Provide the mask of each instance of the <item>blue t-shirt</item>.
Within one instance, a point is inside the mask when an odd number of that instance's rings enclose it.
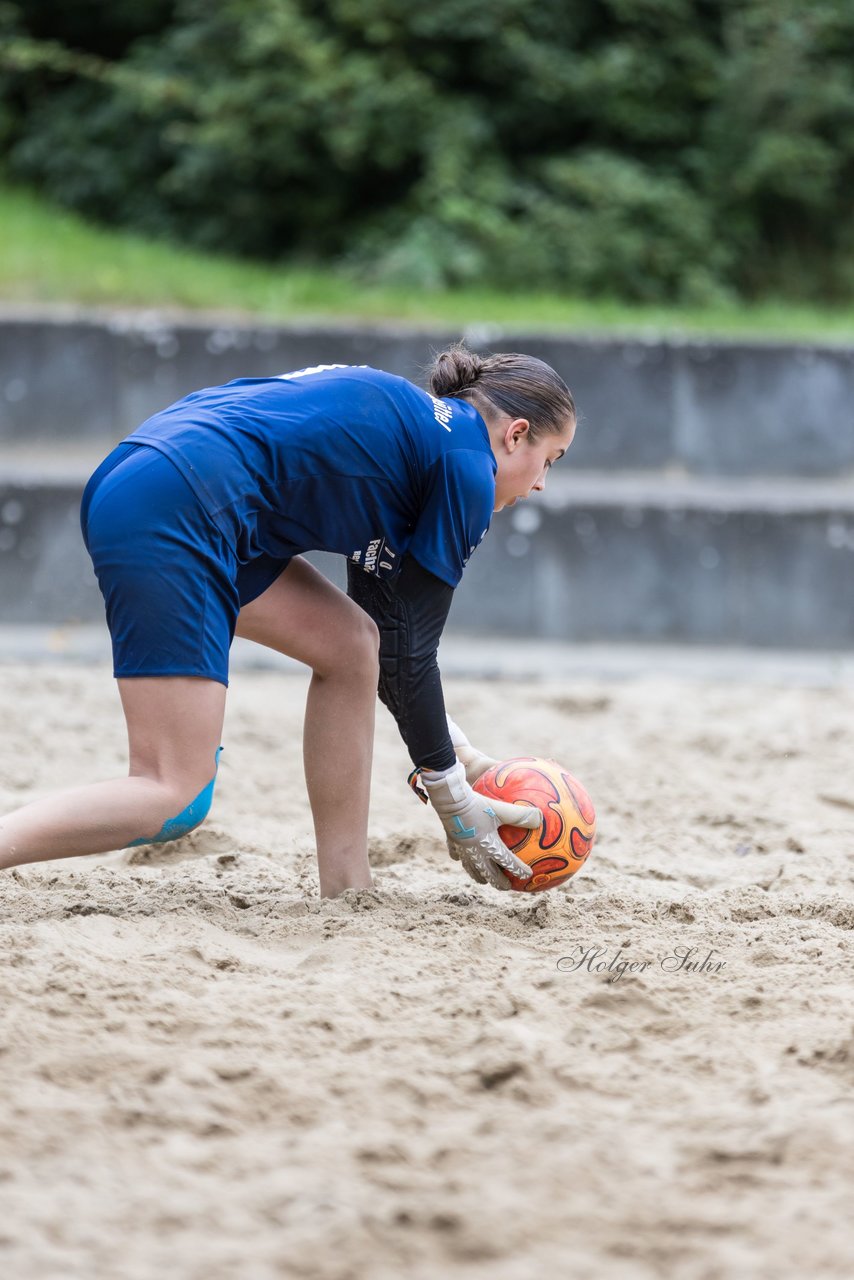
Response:
[[[147,420],[126,439],[155,447],[167,455],[180,470],[243,564],[262,554],[284,559],[311,549],[344,554],[367,571],[393,578],[407,551],[425,568],[453,587],[458,584],[467,561],[488,528],[494,506],[496,465],[484,420],[464,399],[435,397],[402,378],[365,366],[317,366],[271,378],[243,379],[197,391]]]

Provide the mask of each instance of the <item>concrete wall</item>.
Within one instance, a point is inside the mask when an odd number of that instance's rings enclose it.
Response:
[[[854,350],[827,347],[528,337],[496,332],[468,334],[476,349],[523,349],[548,360],[569,380],[582,412],[582,424],[566,462],[556,469],[543,497],[496,517],[456,596],[449,630],[582,641],[643,640],[840,650],[854,643]],[[238,376],[265,375],[317,363],[370,363],[416,379],[431,353],[460,334],[229,326],[164,322],[158,318],[77,318],[0,321],[0,623],[81,623],[104,617],[101,601],[80,537],[77,510],[85,477],[109,447],[148,415],[192,389]],[[315,558],[340,583],[344,566],[331,557]]]
[[[854,349],[797,345],[560,338],[514,334],[497,330],[471,331],[471,342],[480,349],[524,350],[547,360],[568,380],[582,412],[582,424],[572,451],[573,468],[630,469],[676,467],[698,474],[733,474],[751,476],[854,474]],[[0,439],[19,444],[90,439],[101,447],[121,438],[149,415],[192,390],[242,376],[262,376],[321,362],[368,363],[414,379],[435,349],[460,336],[458,332],[228,326],[214,326],[135,316],[109,320],[27,319],[0,321]]]

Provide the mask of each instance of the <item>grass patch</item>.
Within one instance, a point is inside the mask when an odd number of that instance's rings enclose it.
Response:
[[[510,294],[480,288],[426,293],[414,289],[360,285],[340,269],[281,264],[260,264],[199,251],[92,224],[21,188],[0,184],[0,300],[22,304],[69,303],[88,306],[159,308],[225,312],[276,321],[404,322],[446,327],[456,331],[490,324],[511,332],[550,331],[597,333],[671,334],[854,341],[854,305],[832,308],[771,301],[695,308],[668,306],[634,306],[607,300],[586,300],[541,292]]]

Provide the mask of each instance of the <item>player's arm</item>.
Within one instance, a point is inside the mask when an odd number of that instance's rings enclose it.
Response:
[[[438,645],[448,616],[454,589],[435,575],[426,570],[412,556],[406,556],[393,585],[348,562],[348,595],[373,618],[380,632],[380,665],[379,696],[395,718],[413,763],[420,768],[443,770],[454,764],[455,755],[447,722],[437,656]]]
[[[539,809],[487,800],[472,790],[463,763],[457,759],[447,721],[437,657],[438,646],[453,596],[453,588],[407,555],[393,586],[348,562],[348,595],[373,618],[380,632],[380,666],[379,695],[394,716],[413,763],[419,768],[426,793],[444,827],[451,856],[460,861],[469,875],[481,883],[488,881],[501,890],[510,887],[501,867],[527,880],[531,869],[507,849],[496,833],[500,824],[512,821],[515,826],[539,827],[543,820]]]

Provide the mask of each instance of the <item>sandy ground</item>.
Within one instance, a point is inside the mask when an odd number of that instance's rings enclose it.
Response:
[[[447,859],[436,820],[406,789],[407,762],[391,719],[380,710],[372,824],[376,889],[320,904],[300,764],[302,675],[242,673],[233,681],[215,809],[206,827],[171,848],[0,873],[0,1272],[11,1280],[266,1280],[275,1276],[327,1280],[582,1278],[850,1277],[854,1271],[854,983],[854,688],[777,688],[680,680],[446,683],[449,707],[477,744],[495,754],[555,754],[585,782],[599,808],[600,836],[588,863],[568,888],[533,897],[476,887]],[[0,803],[7,809],[47,790],[123,770],[124,736],[114,687],[106,669],[13,666],[0,669]],[[685,950],[698,968],[660,962]],[[621,959],[649,965],[620,976]]]

